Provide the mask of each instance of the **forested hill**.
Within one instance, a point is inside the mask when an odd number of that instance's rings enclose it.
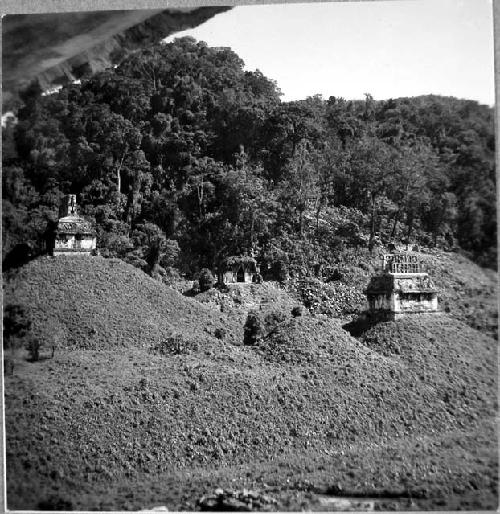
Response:
[[[365,100],[314,97],[294,102],[281,102],[278,85],[258,71],[245,71],[243,61],[229,48],[211,48],[190,38],[179,39],[172,43],[151,47],[133,55],[115,69],[106,71],[45,97],[35,90],[24,95],[25,106],[18,112],[19,122],[3,131],[3,255],[20,242],[29,242],[38,252],[48,219],[56,219],[61,195],[77,192],[82,214],[96,220],[99,246],[105,255],[117,256],[149,272],[173,267],[190,274],[205,266],[215,269],[223,257],[253,252],[255,256],[306,268],[331,261],[331,255],[341,255],[346,248],[406,240],[425,246],[459,246],[480,264],[496,266],[496,216],[493,109],[473,101],[433,96],[377,101],[367,94]]]

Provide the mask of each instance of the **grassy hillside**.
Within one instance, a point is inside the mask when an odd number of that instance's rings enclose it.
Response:
[[[497,487],[496,441],[494,423],[496,404],[496,341],[445,314],[370,327],[356,339],[345,330],[340,321],[323,315],[288,318],[255,347],[241,346],[243,314],[251,302],[249,289],[243,292],[242,312],[221,310],[218,301],[203,304],[170,289],[123,262],[98,258],[52,259],[35,260],[10,278],[5,287],[5,302],[26,304],[38,335],[49,339],[51,325],[62,327],[67,336],[53,358],[31,363],[19,358],[13,376],[6,376],[6,409],[8,506],[15,509],[34,509],[42,502],[68,501],[77,509],[136,509],[165,504],[171,509],[193,509],[197,498],[219,486],[237,489],[248,487],[271,494],[283,509],[316,508],[320,494],[386,495],[404,498],[397,508],[444,508],[448,507],[495,508]],[[253,303],[272,303],[272,285],[265,284]],[[297,301],[276,290],[276,304],[288,307]],[[182,345],[170,344],[174,333],[182,333]]]
[[[34,332],[49,340],[55,329],[64,333],[63,346],[69,348],[108,350],[119,347],[147,347],[174,333],[181,332],[188,339],[210,339],[216,328],[224,327],[236,337],[231,330],[242,331],[226,315],[214,316],[212,311],[199,303],[162,284],[135,268],[118,259],[88,258],[56,259],[45,257],[33,261],[12,275],[13,280],[9,281],[4,289],[5,303],[18,303],[26,305],[33,323]]]

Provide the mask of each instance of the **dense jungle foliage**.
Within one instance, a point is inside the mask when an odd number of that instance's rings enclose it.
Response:
[[[432,96],[376,101],[367,93],[365,100],[312,97],[300,101],[282,102],[277,84],[259,72],[244,71],[244,63],[230,48],[212,48],[189,37],[136,52],[119,66],[45,96],[34,87],[24,95],[24,107],[18,112],[18,123],[3,130],[3,257],[19,243],[29,243],[36,253],[41,250],[47,221],[56,219],[62,194],[77,193],[81,214],[95,220],[101,253],[119,257],[153,274],[177,269],[190,275],[205,267],[215,270],[224,257],[246,253],[306,269],[328,262],[348,249],[406,240],[428,246],[457,245],[481,265],[496,266],[496,215],[493,110],[474,101]]]

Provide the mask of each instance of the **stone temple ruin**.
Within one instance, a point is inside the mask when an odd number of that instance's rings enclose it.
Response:
[[[252,283],[256,281],[260,271],[259,267],[253,257],[245,256],[233,256],[226,258],[219,273],[219,282],[224,284],[241,283]]]
[[[62,199],[59,215],[60,217],[55,227],[49,230],[47,244],[49,253],[54,256],[67,255],[91,255],[96,249],[96,233],[94,227],[86,220],[77,213],[76,195],[67,195]]]
[[[424,313],[433,313],[438,311],[437,291],[428,274],[424,269],[416,254],[411,252],[388,254],[383,256],[382,273],[371,278],[366,291],[368,306],[368,316],[373,319],[384,320],[395,320],[409,314]]]

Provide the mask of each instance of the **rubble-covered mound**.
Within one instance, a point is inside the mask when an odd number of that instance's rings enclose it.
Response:
[[[325,314],[334,317],[342,317],[361,312],[365,308],[366,298],[362,289],[358,289],[349,284],[344,280],[334,281],[326,283],[316,278],[309,277],[290,284],[289,288],[311,313],[318,314]]]
[[[343,330],[339,321],[323,316],[312,317],[306,316],[289,320],[278,325],[268,333],[264,333],[255,349],[268,361],[285,365],[305,365],[312,364],[316,366],[331,365],[336,356],[348,357],[352,353],[353,358],[359,357],[361,363],[364,359],[366,352],[348,333]]]
[[[248,311],[252,310],[263,311],[267,310],[271,307],[276,310],[280,310],[289,314],[293,307],[301,304],[300,300],[295,298],[286,291],[285,287],[274,281],[267,281],[259,284],[252,283],[244,284],[235,283],[214,288],[198,294],[194,297],[197,301],[214,309],[219,310],[244,324],[244,322]]]
[[[415,373],[419,381],[432,387],[446,406],[447,411],[459,417],[464,414],[468,417],[477,418],[479,414],[491,415],[495,412],[497,403],[495,393],[498,371],[498,358],[496,341],[445,315],[433,314],[411,315],[398,321],[376,324],[360,336],[360,341],[369,348],[389,358],[396,358],[409,370]]]
[[[215,330],[224,328],[229,337],[239,341],[241,337],[241,328],[221,312],[216,317],[211,310],[118,259],[106,259],[99,257],[73,257],[61,258],[41,257],[7,276],[4,288],[4,304],[19,304],[25,307],[33,325],[33,333],[49,344],[53,334],[59,334],[59,345],[70,348],[100,349],[104,350],[116,347],[133,346],[150,347],[177,333],[182,333],[182,338],[214,341]]]
[[[417,255],[422,262],[437,290],[439,308],[461,322],[494,338],[498,337],[498,309],[497,276],[494,271],[479,266],[458,253],[432,249],[422,249]],[[300,280],[291,280],[286,287],[289,293],[304,304],[311,312],[325,314],[335,317],[349,317],[361,314],[367,307],[366,297],[364,291],[368,285],[371,277],[381,272],[381,255],[388,252],[380,248],[371,253],[364,249],[349,254],[336,264],[336,275],[325,277],[327,281],[312,277]]]
[[[357,340],[343,329],[340,321],[324,316],[284,316],[252,346],[242,346],[242,324],[232,316],[185,297],[122,262],[97,258],[69,259],[38,259],[22,269],[6,283],[6,299],[27,305],[36,330],[42,330],[46,320],[66,326],[69,341],[51,357],[37,362],[17,361],[13,375],[5,378],[7,481],[8,508],[31,509],[44,505],[68,505],[81,510],[137,509],[156,504],[177,510],[193,510],[196,499],[218,487],[231,490],[247,488],[261,494],[272,480],[276,495],[342,483],[358,495],[392,490],[415,494],[425,488],[452,494],[458,482],[463,491],[482,491],[491,498],[497,484],[496,445],[492,429],[496,398],[495,341],[444,315],[372,326]],[[449,448],[460,445],[463,462]],[[295,511],[302,506],[293,500],[286,507]],[[88,330],[97,328],[91,345]],[[249,507],[250,497],[237,499]]]
[[[494,338],[498,338],[498,304],[497,275],[493,270],[481,267],[460,254],[447,252],[434,251],[429,253],[420,253],[419,256],[428,270],[430,276],[435,284],[438,291],[438,298],[440,308],[454,318],[481,332]]]

